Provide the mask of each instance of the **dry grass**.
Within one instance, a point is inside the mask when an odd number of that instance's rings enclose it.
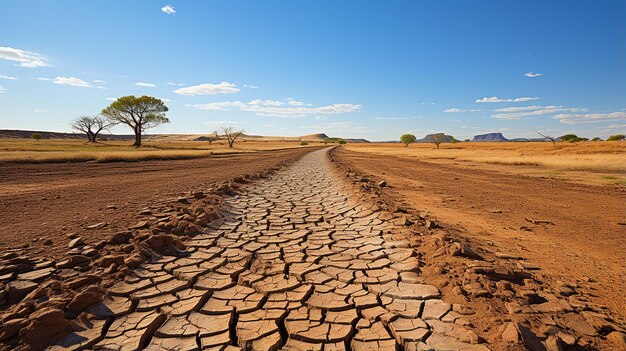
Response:
[[[30,139],[0,139],[0,162],[15,162],[26,163],[49,162],[80,162],[89,161],[102,162],[160,160],[197,158],[208,157],[212,155],[250,152],[305,147],[296,142],[266,141],[244,141],[235,143],[235,148],[229,149],[224,140],[210,143],[197,141],[168,141],[156,142],[148,141],[140,148],[133,148],[130,141],[108,141],[95,143],[87,143],[81,140],[67,139],[50,139],[37,141]]]
[[[561,170],[575,170],[609,172],[626,172],[626,143],[620,142],[592,142],[570,143],[557,143],[557,149],[550,143],[537,142],[519,143],[473,143],[442,144],[441,149],[437,150],[433,144],[412,144],[408,147],[398,144],[349,144],[345,146],[348,150],[386,155],[390,155],[416,157],[422,159],[442,159],[506,165],[523,165],[538,166]]]

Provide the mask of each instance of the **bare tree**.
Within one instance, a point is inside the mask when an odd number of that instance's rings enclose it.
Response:
[[[237,138],[243,134],[245,130],[235,131],[234,131],[233,127],[224,127],[223,126],[222,131],[227,140],[229,148],[233,148],[233,145]]]
[[[538,134],[546,139],[548,139],[552,142],[554,147],[557,148],[558,148],[556,144],[556,139],[555,137],[543,135],[542,133],[537,132]]]
[[[435,144],[437,149],[441,148],[440,147],[440,144],[444,142],[445,140],[445,134],[443,133],[432,134],[432,143],[434,143]]]
[[[77,119],[70,124],[73,129],[77,131],[82,132],[86,134],[89,142],[97,142],[97,138],[99,133],[103,130],[110,128],[112,124],[107,121],[102,115],[98,115],[96,116],[82,116]]]

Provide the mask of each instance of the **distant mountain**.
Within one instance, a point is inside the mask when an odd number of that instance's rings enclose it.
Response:
[[[436,136],[442,135],[443,134],[443,142],[457,142],[458,140],[452,136],[451,135],[447,135],[443,133],[435,133],[433,134],[429,134],[427,135],[422,139],[417,140],[416,142],[431,143],[435,141]]]
[[[503,133],[486,133],[488,134],[483,134],[474,136],[472,140],[474,142],[496,142],[494,141],[506,142],[510,140],[506,138],[501,134]]]
[[[36,133],[40,134],[42,139],[84,139],[86,138],[85,134],[81,133],[76,133],[54,132],[46,131],[24,130],[0,130],[0,138],[31,138],[32,133]],[[101,133],[99,135],[99,139],[131,140],[135,137],[131,135],[117,135]]]
[[[298,138],[303,139],[310,140],[321,139],[321,140],[330,138],[324,133],[315,133],[317,134],[313,134],[301,136]]]

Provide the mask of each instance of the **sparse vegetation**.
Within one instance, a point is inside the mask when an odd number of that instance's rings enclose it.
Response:
[[[440,144],[444,142],[445,140],[445,134],[443,133],[437,133],[432,135],[432,143],[434,143],[435,144],[437,149],[440,149]]]
[[[40,133],[32,133],[31,136],[31,138],[37,141],[39,141],[42,137]]]
[[[302,146],[306,146],[310,144],[309,143],[308,141],[300,141],[300,145]]]
[[[607,141],[620,141],[625,139],[625,136],[622,134],[618,134],[616,135],[612,135],[607,138]]]
[[[567,134],[557,138],[561,140],[561,141],[572,142],[577,142],[586,141],[590,140],[588,138],[580,137],[574,134]]]
[[[341,139],[339,139],[338,142],[338,144],[342,145],[347,143],[345,140]]]
[[[228,144],[228,148],[233,148],[234,143],[244,132],[244,130],[236,131],[235,132],[233,127],[223,127],[222,130],[226,139]]]
[[[595,137],[591,140],[594,141],[604,141],[602,139],[598,137]]]
[[[132,129],[135,136],[135,140],[132,146],[141,147],[141,137],[145,130],[152,128],[165,123],[169,123],[169,119],[164,115],[168,110],[167,106],[160,99],[149,96],[142,96],[138,98],[132,95],[118,98],[118,99],[102,110],[101,114],[107,118],[111,125],[120,124],[124,124],[128,126]]]
[[[411,134],[403,134],[402,136],[401,134],[400,141],[406,146],[404,147],[408,147],[408,145],[416,141],[416,139],[415,135]]]
[[[102,115],[98,115],[96,116],[82,116],[75,120],[69,125],[76,131],[85,133],[89,142],[97,142],[98,134],[103,130],[108,129],[111,125]]]

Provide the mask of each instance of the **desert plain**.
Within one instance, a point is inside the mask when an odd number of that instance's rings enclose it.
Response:
[[[241,138],[231,150],[222,141],[204,142],[181,136],[148,137],[142,149],[129,149],[126,141],[103,141],[94,144],[76,140],[7,138],[0,140],[0,349],[193,350],[618,350],[624,346],[626,280],[625,143],[617,142],[444,143],[439,150],[433,144],[365,143],[339,144],[313,135],[297,138]]]

